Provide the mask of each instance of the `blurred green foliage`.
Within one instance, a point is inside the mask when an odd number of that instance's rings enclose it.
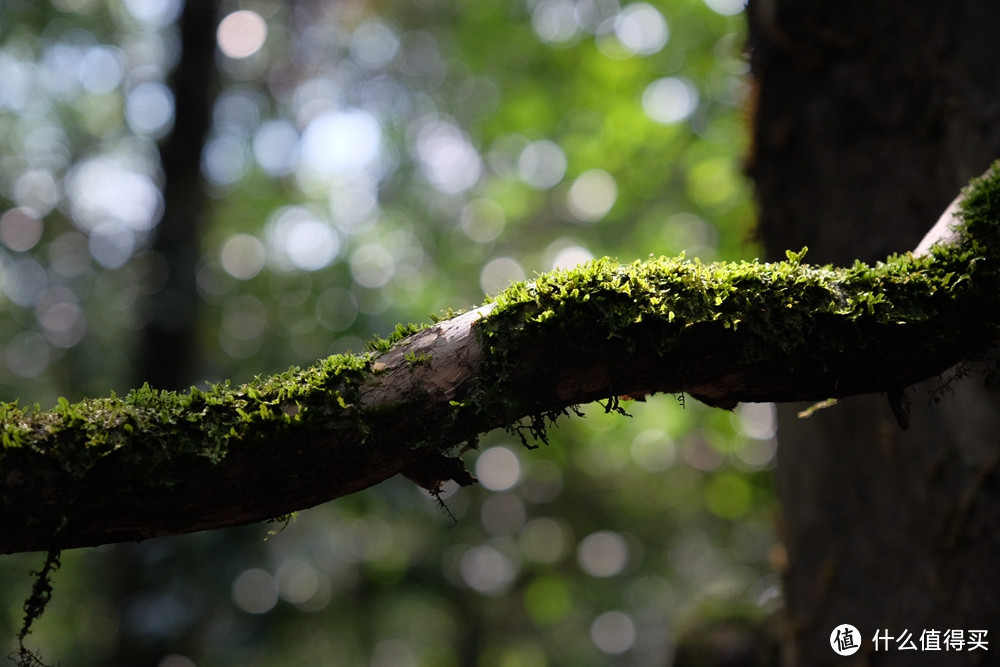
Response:
[[[624,260],[681,252],[707,260],[754,258],[752,208],[740,162],[747,149],[741,3],[689,0],[629,4],[611,0],[299,2],[223,2],[220,18],[242,9],[265,21],[263,46],[240,59],[222,53],[253,37],[253,16],[242,32],[219,36],[222,80],[201,170],[214,202],[202,239],[198,274],[200,383],[228,378],[239,382],[363,346],[372,333],[476,304],[514,280],[604,254]],[[715,412],[678,396],[626,403],[630,419],[585,405],[586,418],[560,422],[550,445],[529,451],[505,433],[490,433],[466,459],[483,483],[444,498],[457,522],[403,478],[301,514],[287,526],[258,526],[65,553],[52,602],[27,641],[49,661],[75,665],[290,665],[443,666],[670,665],[678,629],[709,603],[768,611],[777,603],[769,468],[775,449],[773,410],[762,404]],[[151,232],[162,211],[156,143],[171,131],[171,92],[165,84],[177,56],[179,3],[171,0],[5,2],[0,15],[0,384],[4,399],[27,405],[126,391],[134,382],[134,347],[145,320],[141,301],[163,278],[162,260],[150,251]],[[0,641],[12,644],[40,554],[5,556],[0,571]]]

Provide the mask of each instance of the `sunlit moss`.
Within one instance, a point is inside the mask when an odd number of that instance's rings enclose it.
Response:
[[[590,329],[602,337],[628,339],[632,347],[649,346],[662,353],[671,349],[695,325],[710,323],[750,333],[740,358],[749,362],[777,349],[808,356],[811,349],[844,349],[870,343],[879,331],[872,326],[935,322],[935,329],[927,333],[939,340],[958,335],[966,343],[986,344],[997,330],[998,294],[998,211],[1000,207],[1000,178],[993,175],[972,182],[962,209],[965,231],[960,244],[935,246],[930,255],[899,254],[870,266],[859,261],[848,268],[804,264],[807,251],[787,252],[787,260],[771,263],[745,262],[704,263],[683,257],[660,257],[624,265],[605,257],[567,270],[558,270],[509,287],[494,298],[495,308],[479,328],[489,349],[501,356],[512,338],[529,338]],[[829,322],[836,336],[803,340],[804,335],[818,336],[825,332],[816,322]],[[652,327],[635,327],[641,323],[657,323]]]
[[[322,428],[325,423],[338,417],[331,410],[347,413],[357,399],[357,386],[368,369],[368,358],[360,355],[334,355],[306,369],[295,369],[235,387],[224,381],[205,390],[193,388],[187,393],[154,389],[146,385],[121,398],[114,395],[107,398],[89,399],[73,404],[63,399],[49,412],[22,408],[15,404],[3,404],[0,410],[4,448],[25,447],[59,460],[60,467],[74,479],[81,479],[99,459],[114,452],[132,459],[135,468],[152,472],[143,485],[169,485],[176,481],[167,470],[169,462],[191,456],[204,457],[215,463],[223,459],[237,442],[260,437],[294,424],[299,428]]]
[[[450,403],[451,416],[437,424],[437,441],[412,445],[446,450],[476,433],[522,416],[512,412],[509,379],[519,348],[547,338],[585,354],[592,340],[615,340],[627,349],[645,349],[667,354],[699,324],[743,332],[737,358],[746,363],[780,352],[792,363],[812,363],[829,357],[830,352],[877,344],[883,326],[923,324],[928,346],[953,346],[964,354],[973,354],[996,338],[1000,308],[998,241],[1000,176],[991,175],[973,182],[962,210],[965,231],[959,243],[937,247],[928,256],[898,255],[872,266],[857,262],[847,269],[803,264],[804,252],[788,252],[785,262],[704,263],[682,257],[661,257],[626,265],[604,258],[511,286],[491,300],[494,309],[474,326],[484,355],[473,394]],[[224,383],[183,393],[156,390],[145,386],[127,394],[72,403],[63,399],[50,411],[0,404],[3,452],[23,447],[53,459],[71,479],[80,479],[103,457],[114,451],[150,476],[136,484],[170,485],[176,482],[171,462],[194,455],[218,463],[243,441],[262,441],[286,428],[342,433],[364,442],[368,417],[385,416],[386,405],[367,411],[358,406],[360,388],[374,373],[374,358],[423,327],[401,324],[387,340],[375,339],[365,355],[335,355],[304,369],[296,368],[237,387]],[[513,426],[518,434],[544,439],[547,426],[561,411],[542,411]],[[412,356],[410,366],[431,362],[430,358]],[[611,396],[605,409],[618,410],[617,399]]]

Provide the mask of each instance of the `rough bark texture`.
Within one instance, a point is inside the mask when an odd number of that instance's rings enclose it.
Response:
[[[787,247],[809,246],[811,259],[834,262],[873,258],[914,247],[925,230],[921,223],[946,206],[956,186],[1000,155],[1000,59],[995,40],[1000,31],[1000,4],[977,2],[828,2],[824,0],[750,0],[752,66],[759,88],[752,170],[757,184],[763,239],[774,255]],[[990,365],[977,365],[966,378],[939,392],[940,379],[910,389],[913,410],[910,430],[899,430],[885,397],[854,398],[802,420],[795,416],[801,405],[780,408],[777,477],[789,565],[785,574],[788,627],[786,665],[963,665],[992,663],[995,641],[988,652],[900,652],[894,640],[889,651],[874,653],[873,634],[884,629],[894,638],[907,629],[918,643],[922,630],[987,629],[995,640],[1000,616],[1000,440],[1000,398],[995,381],[986,387]],[[830,632],[841,622],[857,626],[866,642],[853,658],[838,657],[829,647]]]

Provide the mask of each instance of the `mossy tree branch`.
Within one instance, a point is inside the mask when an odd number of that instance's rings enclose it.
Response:
[[[817,400],[870,392],[894,392],[984,351],[996,340],[1000,321],[1000,177],[990,173],[970,186],[956,216],[957,228],[942,223],[933,234],[943,242],[875,264],[840,268],[808,266],[799,252],[778,263],[705,263],[665,257],[623,266],[605,259],[512,286],[481,308],[424,328],[402,327],[366,355],[338,356],[238,387],[225,384],[181,394],[142,388],[127,395],[61,404],[46,412],[3,404],[0,461],[0,552],[70,548],[238,525],[278,516],[363,489],[401,472],[433,490],[443,480],[472,481],[453,454],[488,430],[505,426],[542,437],[548,421],[578,403],[658,392],[686,392],[710,404],[729,408],[741,401]]]

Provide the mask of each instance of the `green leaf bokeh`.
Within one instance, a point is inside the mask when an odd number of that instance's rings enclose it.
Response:
[[[223,76],[201,169],[212,199],[198,263],[198,384],[228,378],[239,382],[363,346],[372,334],[479,303],[514,280],[593,257],[639,258],[682,253],[705,260],[754,258],[753,211],[741,166],[749,145],[743,18],[738,4],[697,0],[620,4],[614,0],[534,0],[527,2],[275,2],[223,3],[222,16],[243,8],[265,18],[269,32],[262,48],[247,58],[216,57]],[[706,607],[771,611],[778,598],[769,469],[775,449],[773,411],[766,404],[715,412],[682,397],[658,396],[624,404],[631,418],[585,405],[586,418],[561,421],[548,446],[528,451],[506,432],[489,433],[465,459],[484,484],[443,498],[455,520],[403,478],[301,514],[281,531],[276,524],[65,553],[50,606],[27,640],[45,659],[76,665],[429,665],[448,666],[669,665],[678,634]],[[133,386],[143,299],[167,269],[149,249],[161,184],[155,144],[170,131],[168,77],[177,49],[178,2],[61,0],[48,3],[8,2],[0,12],[0,276],[0,398],[26,405],[124,392]],[[13,643],[39,555],[5,556],[0,571],[0,641]]]

